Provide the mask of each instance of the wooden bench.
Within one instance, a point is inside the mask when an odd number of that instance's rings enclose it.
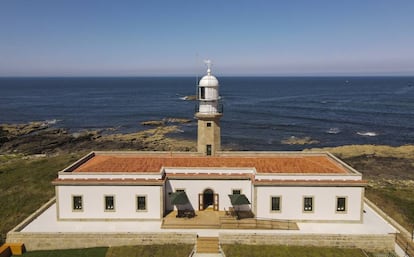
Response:
[[[6,245],[8,245],[10,247],[12,255],[14,256],[15,255],[21,255],[25,252],[25,248],[23,243],[6,243]]]
[[[4,244],[1,246],[0,247],[0,257],[10,257],[12,255],[11,250],[9,246],[10,245]]]

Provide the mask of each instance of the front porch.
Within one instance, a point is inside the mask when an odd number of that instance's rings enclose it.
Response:
[[[195,216],[191,218],[186,218],[178,217],[178,211],[172,211],[163,218],[161,225],[161,229],[248,229],[283,230],[300,230],[296,222],[285,220],[278,220],[266,219],[250,218],[238,219],[237,216],[232,216],[229,212],[223,211],[214,211],[211,209],[200,211],[195,211]]]

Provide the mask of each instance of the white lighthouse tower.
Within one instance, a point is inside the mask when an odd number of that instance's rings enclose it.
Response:
[[[204,61],[207,65],[207,73],[199,82],[197,95],[198,105],[198,109],[195,115],[198,120],[198,137],[197,144],[198,152],[207,155],[213,155],[218,151],[220,151],[221,145],[220,123],[220,119],[222,116],[222,107],[220,103],[219,88],[219,83],[216,77],[211,74],[211,60]]]

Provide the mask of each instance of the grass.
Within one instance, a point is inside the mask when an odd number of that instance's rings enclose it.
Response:
[[[172,244],[168,245],[149,245],[133,246],[113,247],[109,248],[106,257],[117,257],[121,256],[124,257],[188,257],[191,252],[193,248],[193,245],[183,244]]]
[[[414,187],[405,187],[401,188],[394,185],[389,185],[383,188],[378,188],[368,187],[366,191],[366,196],[379,207],[395,220],[409,231],[413,231],[414,227]]]
[[[359,249],[327,248],[329,247],[314,247],[292,246],[263,245],[262,245],[222,245],[222,248],[226,256],[227,257],[287,257],[285,256],[294,257],[366,257],[363,252]]]
[[[61,170],[65,167],[79,158],[79,155],[74,154],[72,155],[67,154],[54,157],[26,159],[21,156],[0,156],[0,215],[1,219],[0,226],[0,244],[4,242],[7,232],[22,221],[31,214],[43,204],[53,197],[55,193],[54,188],[50,182],[57,177],[57,172]]]
[[[168,257],[188,257],[194,245],[178,244],[175,245],[154,245],[132,246],[126,246],[106,248],[97,248],[62,250],[41,251],[27,252],[22,256],[29,257],[96,257]],[[349,249],[322,247],[283,246],[271,245],[221,245],[227,257],[287,257],[285,256],[294,257],[367,257],[360,249]]]
[[[369,184],[366,188],[365,196],[374,203],[395,220],[409,231],[412,231],[414,227],[414,172],[414,160],[410,158],[380,157],[364,156],[358,156],[351,158],[345,159],[345,161],[362,173],[364,179],[368,180]]]
[[[57,250],[39,251],[27,252],[23,254],[23,257],[105,257],[107,252],[108,248],[104,247],[100,248],[95,248],[79,249]]]

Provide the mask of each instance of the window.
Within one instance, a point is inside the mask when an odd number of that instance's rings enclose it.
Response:
[[[346,197],[337,197],[336,211],[339,212],[346,212]]]
[[[313,197],[304,197],[304,202],[303,211],[306,212],[312,212],[313,210]]]
[[[210,156],[212,153],[212,149],[211,145],[206,145],[206,155]]]
[[[76,195],[78,196],[73,196],[73,210],[76,211],[82,211],[83,209],[83,205],[82,196]]]
[[[137,196],[137,211],[143,211],[147,210],[146,200],[146,196]]]
[[[211,125],[211,122],[207,122],[206,125],[207,127],[211,127],[212,123]]]
[[[115,209],[114,200],[114,196],[105,196],[105,210],[108,211],[114,211]]]
[[[281,208],[281,197],[279,196],[272,196],[271,199],[271,211],[275,212],[279,212],[281,210],[280,206]]]
[[[233,195],[240,194],[241,194],[241,189],[233,189],[232,192]]]
[[[185,189],[176,189],[175,192],[185,192]]]
[[[201,100],[205,99],[205,88],[204,87],[200,87],[200,99],[203,99]]]

